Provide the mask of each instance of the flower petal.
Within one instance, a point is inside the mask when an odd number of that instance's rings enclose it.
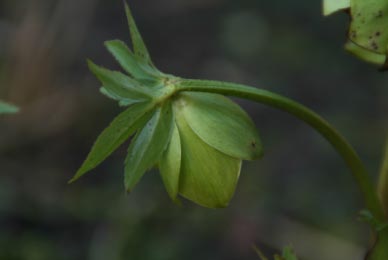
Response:
[[[159,161],[162,154],[166,148],[170,140],[171,134],[173,127],[173,116],[170,102],[169,102],[161,107],[157,107],[152,117],[140,132],[136,135],[129,148],[127,157],[125,163],[125,176],[124,180],[127,191],[131,191],[147,170],[153,166]]]
[[[179,107],[173,111],[176,112],[176,119],[181,139],[182,154],[181,163],[181,169],[179,185],[179,191],[181,195],[198,204],[206,207],[213,208],[226,207],[233,195],[238,181],[242,161],[227,155],[215,149],[204,142],[196,135],[187,123],[182,113],[179,113]]]
[[[250,160],[259,158],[262,154],[262,145],[258,133],[254,124],[248,115],[236,104],[229,99],[221,95],[208,93],[191,93],[185,92],[180,95],[180,101],[181,109],[185,117],[188,124],[195,133],[205,142],[216,149],[233,157]]]
[[[160,173],[167,191],[172,200],[176,201],[179,188],[179,180],[181,164],[181,146],[180,135],[177,127],[175,123],[173,125],[173,130],[169,144],[166,150],[163,154],[160,162],[159,163]]]

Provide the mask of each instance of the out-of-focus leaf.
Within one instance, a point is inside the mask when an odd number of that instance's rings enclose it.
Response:
[[[180,179],[179,184],[179,191],[182,196],[200,205],[211,208],[215,208],[226,207],[234,193],[240,173],[241,165],[241,159],[236,159],[217,150],[210,146],[202,140],[195,134],[186,121],[183,114],[179,112],[180,106],[174,108],[176,115],[176,119],[181,139],[182,154]]]
[[[259,158],[262,154],[262,145],[258,133],[254,124],[248,115],[236,104],[229,99],[221,95],[216,94],[195,92],[191,93],[186,92],[179,95],[183,104],[181,108],[188,124],[191,128],[201,139],[212,147],[228,155],[238,158],[250,160]]]
[[[373,247],[368,253],[365,259],[368,260],[384,260],[388,259],[388,226],[387,226],[382,230],[381,230],[377,233],[377,237],[375,243]]]
[[[11,113],[15,113],[19,111],[19,110],[16,106],[0,101],[0,114],[4,114],[7,113],[7,114]]]
[[[151,69],[146,70],[146,67],[139,64],[139,62],[132,52],[125,43],[119,40],[112,40],[107,42],[106,40],[105,45],[111,54],[112,54],[122,67],[122,68],[130,74],[135,78],[142,79],[148,79],[152,77]]]
[[[344,10],[349,8],[350,6],[350,1],[352,0],[323,0],[323,14],[325,15],[329,15],[338,11]]]
[[[179,132],[177,127],[175,123],[173,125],[173,131],[171,137],[170,142],[166,150],[163,154],[159,164],[161,174],[164,184],[169,195],[173,201],[176,201],[179,188],[179,180],[181,165],[181,145]]]
[[[138,103],[133,105],[116,117],[111,123],[100,135],[95,142],[85,161],[75,175],[69,182],[71,183],[79,178],[87,172],[94,168],[104,160],[126,140],[149,119],[150,115],[149,111],[153,108],[153,103]]]
[[[287,246],[283,249],[283,252],[282,256],[284,260],[298,260],[292,248],[293,247]]]
[[[279,254],[274,255],[274,260],[298,260],[294,252],[293,251],[292,247],[288,246],[286,246],[283,250],[281,257]],[[262,260],[268,260],[260,250],[255,246],[253,247],[256,252],[260,258]]]
[[[361,47],[357,45],[353,42],[352,41],[348,41],[345,46],[345,49],[359,58],[368,62],[378,65],[382,65],[384,64],[386,59],[386,55],[373,52],[367,49]]]
[[[253,248],[257,254],[259,256],[260,260],[268,260],[268,259],[261,251],[258,247],[254,245]]]
[[[91,61],[88,61],[88,65],[90,69],[95,75],[102,83],[104,89],[102,92],[115,99],[121,101],[122,99],[121,105],[130,105],[136,103],[145,101],[151,99],[151,94],[148,89],[129,77],[119,72],[106,69],[95,64]]]
[[[124,179],[126,190],[130,192],[133,188],[148,169],[155,165],[160,159],[162,154],[165,150],[170,140],[173,127],[173,116],[170,102],[168,102],[162,106],[156,109],[151,118],[140,132],[136,135],[129,148],[127,157],[125,163],[125,179]]]
[[[388,139],[386,143],[386,144],[383,158],[380,171],[378,183],[378,194],[382,205],[384,209],[385,213],[388,219]]]

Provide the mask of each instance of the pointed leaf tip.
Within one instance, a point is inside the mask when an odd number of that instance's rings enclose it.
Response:
[[[130,33],[132,41],[132,43],[134,51],[136,57],[140,59],[145,63],[148,64],[152,64],[152,62],[149,53],[143,40],[141,34],[140,34],[134,19],[129,6],[125,1],[124,6],[125,4],[125,10],[127,18]]]
[[[105,130],[99,136],[92,147],[86,159],[76,173],[69,183],[72,183],[97,166],[103,161],[138,129],[147,121],[150,115],[148,113],[153,106],[151,103],[142,102],[144,103],[138,103],[133,105],[117,116]]]
[[[138,60],[128,46],[123,42],[119,40],[111,40],[103,42],[108,50],[114,57],[119,64],[120,64],[123,69],[135,78],[152,79],[152,75],[142,66],[140,65]]]

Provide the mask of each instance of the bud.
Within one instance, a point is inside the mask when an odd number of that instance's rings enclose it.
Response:
[[[216,94],[192,92],[178,92],[176,86],[181,83],[180,78],[160,72],[153,64],[127,5],[126,10],[134,51],[130,50],[123,42],[116,40],[106,42],[106,47],[129,75],[99,67],[90,61],[88,62],[91,70],[102,83],[101,92],[107,96],[118,101],[119,105],[129,107],[114,119],[109,127],[105,129],[97,139],[84,163],[70,182],[74,181],[106,159],[114,150],[132,135],[135,134],[130,145],[125,163],[125,172],[124,183],[127,191],[131,191],[147,170],[155,166],[159,167],[164,184],[170,197],[176,202],[178,194],[196,203],[206,207],[225,207],[233,195],[240,173],[242,160],[254,160],[262,155],[261,143],[253,122],[241,108],[226,97]]]

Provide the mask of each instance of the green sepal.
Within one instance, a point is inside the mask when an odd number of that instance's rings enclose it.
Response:
[[[117,116],[105,130],[99,135],[86,159],[69,183],[73,182],[98,165],[103,161],[126,140],[150,118],[150,111],[154,104],[149,102],[145,103],[138,103],[131,106],[126,110]]]
[[[352,0],[323,0],[323,14],[326,16],[339,11],[347,9],[350,7],[350,1]]]
[[[130,33],[135,56],[144,63],[153,66],[152,63],[149,53],[143,40],[141,34],[140,34],[132,14],[129,7],[127,3],[125,3],[125,10],[127,18]]]
[[[16,106],[0,101],[0,114],[6,114],[15,113],[19,111],[19,107],[18,109]]]
[[[170,140],[173,127],[173,117],[171,103],[167,102],[160,107],[156,108],[152,116],[140,132],[137,133],[128,150],[128,154],[125,163],[125,175],[124,179],[125,187],[128,192],[132,190],[147,170],[154,166],[160,159],[162,154],[165,150]]]
[[[166,150],[163,154],[159,163],[159,167],[162,179],[165,187],[170,197],[173,201],[177,201],[177,197],[179,190],[179,180],[181,165],[181,146],[180,135],[177,127],[174,121],[172,133],[170,141]]]
[[[180,113],[180,106],[174,106],[174,111],[176,116],[176,120],[180,135],[182,153],[181,162],[181,170],[179,184],[179,193],[184,197],[202,206],[212,208],[221,208],[227,206],[234,193],[239,177],[241,166],[241,160],[222,153],[209,145],[199,138],[193,131],[185,120],[183,113]]]
[[[221,152],[236,158],[251,160],[257,159],[262,156],[262,145],[256,127],[250,118],[242,108],[229,99],[221,95],[209,93],[191,92],[193,93],[185,92],[180,95],[180,102],[182,111],[188,124],[195,133],[207,144]]]
[[[132,75],[135,79],[152,79],[160,74],[155,68],[151,67],[135,56],[125,43],[119,40],[111,40],[105,42],[105,45],[108,50],[115,58],[125,71]]]
[[[120,105],[129,105],[150,100],[152,95],[147,88],[141,85],[141,84],[120,72],[116,71],[112,71],[94,64],[92,61],[88,60],[88,65],[90,69],[93,73],[101,82],[103,86],[103,90],[101,92],[109,97],[114,99],[120,101]]]

